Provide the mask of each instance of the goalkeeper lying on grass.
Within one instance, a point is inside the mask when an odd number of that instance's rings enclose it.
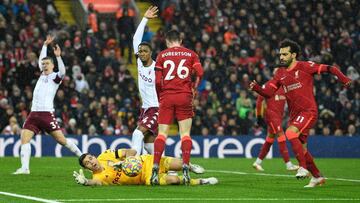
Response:
[[[79,159],[79,164],[86,169],[92,171],[92,179],[88,179],[84,176],[82,168],[78,172],[74,171],[73,175],[77,183],[79,184],[91,186],[100,185],[150,185],[150,180],[153,162],[153,155],[142,155],[138,158],[141,163],[141,170],[136,176],[132,177],[128,176],[124,173],[122,165],[127,157],[131,157],[135,155],[136,151],[132,149],[121,149],[117,150],[107,150],[97,157],[87,153],[83,154]],[[181,159],[170,157],[162,157],[160,164],[159,174],[160,180],[160,185],[177,185],[182,184],[182,178],[176,174],[168,173],[170,171],[178,171],[182,170],[182,163]],[[191,179],[191,185],[196,185],[217,184],[218,180],[213,177],[208,178]],[[204,173],[204,170],[200,165],[190,164],[190,171],[199,174]]]

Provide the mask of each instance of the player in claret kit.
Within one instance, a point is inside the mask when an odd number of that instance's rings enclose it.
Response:
[[[182,41],[179,32],[175,30],[172,30],[167,33],[165,38],[166,40],[167,49],[160,52],[157,57],[155,66],[156,72],[156,86],[159,97],[159,117],[158,121],[159,125],[159,132],[154,143],[154,163],[151,180],[152,185],[156,185],[159,184],[158,170],[159,170],[159,164],[164,148],[170,125],[173,121],[174,117],[177,119],[179,126],[179,130],[181,138],[181,146],[183,162],[183,181],[187,186],[190,182],[189,167],[190,155],[192,147],[192,142],[190,134],[192,123],[192,118],[194,114],[192,105],[196,90],[203,74],[203,70],[197,54],[193,51],[181,46]],[[192,73],[196,73],[196,78],[194,82],[192,80]]]
[[[250,89],[267,98],[271,97],[281,87],[284,89],[290,114],[290,119],[288,123],[288,127],[284,133],[290,142],[294,153],[299,163],[300,167],[297,172],[296,177],[299,178],[304,178],[309,176],[309,170],[313,176],[311,179],[309,184],[304,187],[313,187],[324,184],[326,179],[322,176],[315,163],[312,156],[307,148],[307,139],[310,128],[316,123],[318,110],[313,91],[313,75],[328,72],[336,76],[340,82],[347,86],[351,85],[351,80],[344,75],[338,68],[330,65],[319,64],[309,61],[297,61],[296,59],[300,54],[300,47],[296,42],[286,39],[280,43],[280,49],[279,53],[281,66],[284,67],[277,70],[273,78],[262,87],[254,81],[250,84]]]
[[[150,44],[146,42],[141,42],[144,32],[144,30],[148,20],[157,17],[158,8],[151,6],[145,13],[143,18],[138,26],[133,38],[133,46],[135,54],[137,58],[138,80],[138,86],[140,94],[142,101],[142,105],[139,118],[138,119],[138,127],[134,131],[132,135],[132,148],[136,150],[138,156],[139,155],[142,154],[144,148],[148,154],[153,154],[154,148],[154,144],[153,144],[156,134],[157,136],[158,120],[158,108],[159,106],[155,83],[155,61],[152,60],[152,48]]]
[[[65,66],[61,58],[61,49],[57,44],[54,48],[54,53],[57,59],[59,72],[54,72],[54,65],[52,57],[47,57],[47,48],[54,39],[52,36],[47,36],[41,51],[39,59],[39,67],[42,73],[36,84],[33,94],[33,97],[31,111],[24,124],[21,134],[21,168],[17,169],[13,174],[30,174],[29,165],[31,153],[31,148],[30,141],[34,135],[44,131],[50,134],[60,144],[66,147],[71,151],[78,156],[82,154],[78,147],[70,140],[66,139],[59,126],[53,113],[54,111],[53,102],[55,94],[65,75]]]
[[[272,97],[267,99],[260,95],[258,95],[256,103],[256,115],[259,125],[262,125],[265,121],[267,128],[267,135],[266,140],[262,147],[257,159],[253,164],[254,168],[259,171],[265,171],[261,165],[262,161],[270,150],[270,148],[274,142],[274,140],[276,137],[278,142],[280,153],[286,165],[286,169],[290,171],[298,170],[299,166],[295,165],[291,163],[286,143],[286,138],[282,127],[282,123],[286,98],[284,90],[281,88],[279,88]],[[277,70],[276,68],[274,72]]]

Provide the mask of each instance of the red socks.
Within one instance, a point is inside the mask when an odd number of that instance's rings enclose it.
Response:
[[[286,138],[284,134],[283,134],[277,138],[278,142],[279,148],[280,153],[283,158],[284,162],[286,163],[290,161],[290,159],[287,146],[286,143]]]
[[[293,151],[298,161],[300,166],[306,169],[307,169],[306,164],[305,155],[304,157],[304,152],[302,144],[298,138],[298,133],[296,133],[290,130],[287,130],[285,134],[291,144],[292,148]]]
[[[166,139],[167,138],[163,135],[159,134],[156,138],[154,142],[154,159],[153,163],[159,165],[161,158],[162,155],[164,151]]]
[[[317,178],[321,176],[320,172],[315,163],[312,156],[308,150],[307,152],[306,150],[305,155],[306,160],[307,168],[315,178]]]
[[[261,150],[258,156],[259,159],[263,160],[269,151],[270,148],[274,142],[274,138],[266,137],[266,141],[265,142],[262,146]]]
[[[191,152],[192,148],[192,141],[190,136],[186,135],[181,138],[181,146],[182,154],[183,164],[185,164],[189,165]]]

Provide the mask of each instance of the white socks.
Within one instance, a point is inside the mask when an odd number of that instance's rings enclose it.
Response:
[[[29,170],[29,165],[31,153],[31,145],[32,144],[29,143],[21,145],[21,150],[20,154],[21,158],[21,168],[27,170]]]
[[[140,155],[142,151],[144,142],[144,136],[142,132],[140,130],[136,129],[135,129],[132,135],[132,149],[135,149],[136,151],[136,155]]]
[[[262,162],[263,161],[259,158],[257,158],[255,162],[256,163],[260,165]]]
[[[154,153],[154,143],[145,143],[144,146],[144,148],[148,153],[149,154],[153,155]]]
[[[83,154],[82,153],[80,149],[75,145],[76,144],[71,141],[72,140],[66,139],[66,142],[65,147],[66,147],[75,154],[79,157]]]

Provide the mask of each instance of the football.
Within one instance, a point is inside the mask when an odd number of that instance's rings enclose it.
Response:
[[[124,161],[122,165],[122,170],[125,174],[126,175],[130,177],[134,177],[141,173],[142,168],[142,164],[141,159],[133,156],[131,157],[127,157]]]

